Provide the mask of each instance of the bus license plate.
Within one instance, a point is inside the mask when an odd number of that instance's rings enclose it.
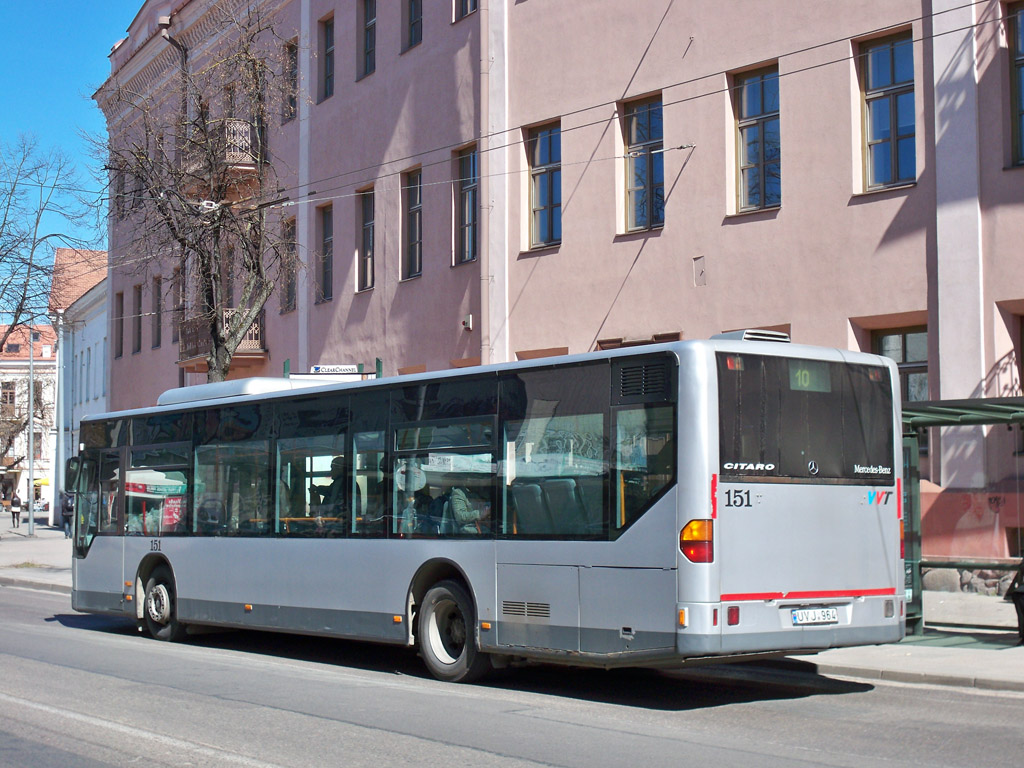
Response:
[[[792,622],[794,626],[829,624],[838,624],[838,608],[812,608],[810,609],[792,609]]]

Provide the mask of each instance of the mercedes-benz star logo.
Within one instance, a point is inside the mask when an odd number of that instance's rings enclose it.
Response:
[[[819,468],[816,462],[812,460],[808,462],[808,470],[811,475],[815,475],[819,472]]]

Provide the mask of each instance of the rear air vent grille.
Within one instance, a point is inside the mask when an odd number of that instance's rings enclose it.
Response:
[[[670,399],[672,388],[672,371],[668,358],[662,357],[653,359],[639,360],[634,359],[613,363],[614,389],[613,398],[616,404],[631,404],[653,402],[664,402]]]
[[[519,601],[503,601],[502,606],[502,614],[509,616],[516,616],[542,618],[550,618],[550,604]]]
[[[754,341],[789,343],[791,340],[788,333],[761,329],[746,329],[748,330],[733,331],[715,335],[710,338],[714,339],[731,340]]]

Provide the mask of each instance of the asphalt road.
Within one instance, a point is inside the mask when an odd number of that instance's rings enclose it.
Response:
[[[456,687],[429,679],[412,650],[246,631],[200,635],[183,644],[164,644],[137,635],[134,625],[119,619],[73,614],[67,596],[0,586],[0,766],[315,766],[435,765],[440,766],[714,766],[1018,766],[1024,741],[1024,695],[938,687],[864,683],[775,668],[726,667],[685,672],[601,671],[546,667],[512,669],[481,685]]]

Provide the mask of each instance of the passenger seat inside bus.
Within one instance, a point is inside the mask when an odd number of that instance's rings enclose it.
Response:
[[[516,533],[526,535],[548,535],[555,532],[555,527],[545,503],[540,486],[532,483],[524,484],[513,483],[510,488],[516,515]]]
[[[541,487],[545,501],[555,527],[555,532],[562,534],[580,534],[588,532],[588,528],[581,501],[577,493],[576,483],[573,478],[555,478],[542,481]]]

